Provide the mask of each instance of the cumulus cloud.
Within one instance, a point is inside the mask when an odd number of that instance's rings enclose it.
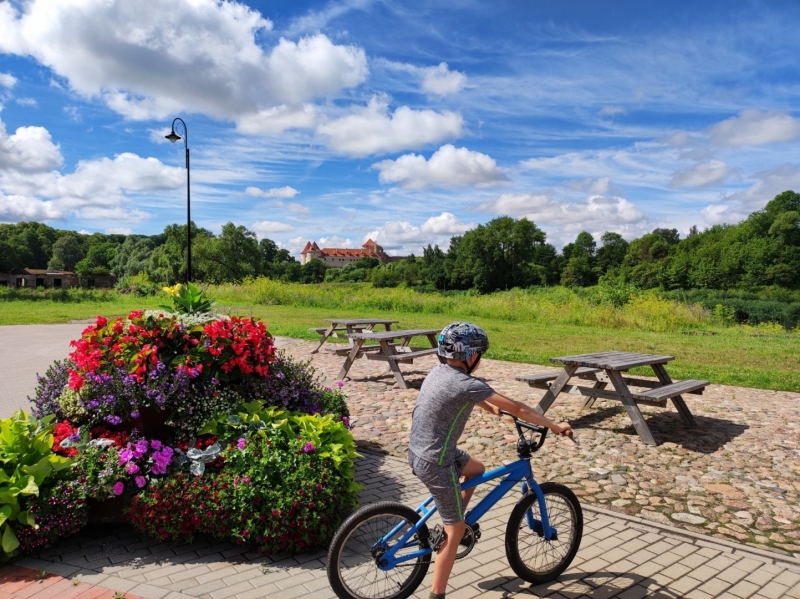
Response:
[[[45,172],[59,167],[64,163],[58,146],[54,144],[48,130],[42,127],[19,127],[13,135],[7,135],[4,123],[0,122],[0,171],[14,171],[24,173]]]
[[[705,222],[711,225],[726,224],[735,224],[747,218],[748,212],[742,209],[741,203],[736,202],[729,204],[715,204],[704,207],[700,212]]]
[[[445,96],[457,93],[464,88],[467,78],[464,73],[457,71],[450,71],[446,62],[441,62],[437,67],[429,67],[421,69],[423,75],[422,84],[422,90],[427,93],[432,95]]]
[[[84,97],[101,98],[107,106],[126,118],[138,120],[161,118],[180,112],[200,112],[216,118],[240,122],[243,131],[274,132],[292,126],[309,126],[308,101],[359,85],[369,74],[364,50],[353,45],[337,45],[320,32],[295,40],[282,39],[270,49],[263,49],[255,39],[273,25],[257,11],[237,2],[210,0],[152,0],[144,11],[139,0],[62,0],[54,4],[45,0],[32,0],[23,4],[0,3],[0,52],[32,57],[68,82],[71,89]]]
[[[574,191],[581,191],[593,194],[606,195],[614,192],[614,191],[610,184],[610,177],[606,176],[597,179],[587,178],[577,181],[571,181],[567,182],[567,187]]]
[[[10,89],[14,87],[18,81],[16,77],[15,77],[9,73],[0,73],[0,86]]]
[[[420,189],[428,186],[445,188],[463,186],[486,187],[507,181],[507,178],[490,156],[463,148],[456,148],[448,143],[437,150],[428,161],[422,155],[410,154],[401,156],[395,160],[386,160],[373,164],[371,168],[380,171],[379,179],[382,184],[399,183],[404,189]]]
[[[800,120],[794,118],[787,114],[775,111],[761,111],[753,109],[748,109],[740,112],[738,116],[727,119],[709,127],[706,132],[709,136],[712,144],[721,147],[732,148],[744,146],[756,146],[779,142],[793,141],[800,138]]]
[[[756,172],[748,178],[755,179],[755,183],[748,188],[731,194],[725,197],[726,203],[743,206],[746,213],[763,208],[767,202],[783,191],[800,189],[800,165],[787,163],[779,167]]]
[[[284,105],[286,104],[244,115],[237,120],[237,130],[243,133],[256,135],[261,134],[275,135],[289,129],[313,128],[317,118],[315,106],[308,104],[296,107]]]
[[[105,234],[109,234],[132,235],[134,233],[132,229],[128,227],[110,227],[105,229]]]
[[[679,131],[660,139],[663,142],[676,147],[684,147],[688,146],[692,143],[692,139],[689,133],[685,131]]]
[[[463,234],[467,230],[474,228],[474,224],[461,223],[456,216],[450,213],[444,212],[438,216],[431,217],[418,227],[407,221],[392,221],[371,231],[364,238],[364,242],[370,237],[386,250],[404,254],[420,252],[421,248],[430,244],[437,244],[444,247],[448,247],[450,236]]]
[[[353,114],[334,120],[319,126],[317,131],[328,138],[329,145],[338,153],[354,157],[362,157],[374,154],[387,153],[419,148],[429,144],[440,142],[447,138],[457,137],[462,133],[463,121],[461,115],[450,111],[436,112],[428,109],[422,110],[414,110],[406,106],[397,108],[393,113],[389,115],[388,104],[384,99],[373,97],[366,107],[356,109]]]
[[[278,188],[272,188],[265,191],[255,187],[248,187],[244,190],[246,194],[253,197],[270,198],[292,198],[299,194],[299,191],[289,186],[286,186]]]
[[[273,202],[273,204],[276,208],[284,209],[296,214],[306,214],[310,213],[310,209],[298,203],[289,203],[278,201]]]
[[[318,245],[322,248],[330,247],[331,248],[352,248],[356,247],[350,238],[344,238],[334,235],[332,236],[319,238]]]
[[[252,224],[251,229],[256,232],[257,236],[262,237],[267,234],[274,233],[278,233],[294,231],[296,228],[289,224],[276,221],[263,220]]]
[[[58,170],[64,162],[58,146],[54,144],[48,131],[41,127],[19,127],[13,135],[7,135],[4,124],[0,120],[0,219],[10,223],[25,220],[57,220],[71,214],[84,218],[132,222],[138,222],[151,216],[146,212],[128,207],[130,195],[177,188],[185,183],[183,169],[165,165],[155,158],[143,158],[131,153],[124,153],[114,157],[79,162],[73,173],[63,174]]]
[[[593,232],[616,231],[629,231],[646,220],[646,215],[637,209],[633,203],[622,197],[607,197],[599,195],[592,195],[580,202],[559,201],[544,193],[506,193],[499,196],[496,200],[479,204],[478,210],[519,217],[526,217],[542,226],[556,226],[565,232],[588,230]]]
[[[697,187],[714,185],[723,181],[729,175],[729,169],[726,163],[720,160],[709,160],[709,161],[696,164],[689,169],[675,172],[670,185],[674,188],[685,187]]]

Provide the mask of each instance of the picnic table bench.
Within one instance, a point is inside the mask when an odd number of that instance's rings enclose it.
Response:
[[[326,327],[313,327],[308,329],[315,332],[321,336],[318,345],[309,353],[317,353],[324,343],[331,337],[340,338],[350,333],[358,333],[366,331],[372,331],[375,326],[380,325],[384,326],[386,331],[391,331],[391,325],[400,322],[396,320],[375,319],[373,318],[357,319],[333,319],[323,319],[330,324]],[[338,355],[346,355],[352,347],[353,343],[349,338],[347,345],[343,347],[335,348],[331,350]]]
[[[439,329],[427,330],[364,331],[344,334],[353,342],[338,376],[339,379],[344,379],[355,360],[366,356],[368,360],[386,361],[400,386],[403,390],[409,388],[399,368],[399,363],[411,363],[417,358],[438,353],[438,339]],[[430,348],[423,348],[419,349],[410,347],[411,339],[421,336],[426,337],[430,344]],[[375,341],[378,345],[364,345],[368,341]],[[443,363],[444,359],[439,355],[439,361]]]
[[[598,353],[551,358],[551,361],[564,364],[563,370],[530,375],[517,376],[516,379],[527,383],[532,387],[547,390],[535,410],[543,415],[561,392],[585,396],[583,408],[591,407],[597,398],[616,400],[623,404],[638,434],[646,444],[657,445],[639,409],[638,404],[665,408],[669,398],[687,426],[696,426],[696,422],[682,397],[683,394],[702,394],[709,381],[691,379],[673,382],[663,365],[675,357],[625,352],[603,352]],[[622,375],[622,373],[639,366],[651,366],[658,381]],[[574,378],[593,383],[591,387],[569,383]],[[630,390],[631,386],[646,389],[635,393]],[[610,383],[614,390],[605,390]]]

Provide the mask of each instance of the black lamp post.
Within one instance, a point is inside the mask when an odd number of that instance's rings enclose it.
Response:
[[[180,139],[184,139],[185,145],[185,161],[187,173],[187,265],[186,280],[187,284],[190,283],[192,270],[191,261],[191,223],[190,200],[190,154],[188,146],[188,130],[184,121],[180,118],[175,118],[172,124],[171,133],[165,136],[170,142],[174,143]],[[175,133],[175,126],[176,121],[183,125],[183,137]]]

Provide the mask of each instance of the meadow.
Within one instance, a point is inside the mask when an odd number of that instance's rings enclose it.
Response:
[[[323,318],[379,316],[397,319],[401,328],[440,328],[452,320],[469,320],[478,323],[490,334],[491,348],[487,358],[546,365],[553,356],[614,350],[675,355],[669,369],[673,378],[703,378],[719,384],[792,391],[800,391],[800,334],[775,324],[734,325],[725,310],[711,310],[661,297],[655,292],[633,293],[622,306],[603,299],[602,295],[577,292],[561,287],[506,291],[483,295],[468,292],[420,293],[408,288],[376,289],[368,284],[331,284],[305,285],[279,282],[261,278],[239,285],[208,286],[208,295],[217,301],[217,309],[243,316],[255,315],[265,321],[273,334],[308,339],[319,338],[308,328],[323,326]],[[0,293],[0,325],[67,322],[92,318],[96,315],[117,316],[138,308],[151,308],[167,303],[166,297],[142,297],[110,291],[80,291],[19,294],[7,291]],[[639,374],[653,374],[643,369]]]

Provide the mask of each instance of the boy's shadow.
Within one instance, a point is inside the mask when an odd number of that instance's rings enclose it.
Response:
[[[569,598],[586,597],[599,599],[614,596],[635,586],[643,587],[644,594],[636,592],[635,596],[645,596],[658,599],[681,599],[685,594],[662,587],[654,579],[629,572],[619,572],[604,571],[592,573],[579,572],[562,574],[553,582],[537,585],[527,583],[519,578],[502,576],[480,582],[476,586],[485,591],[501,592],[500,597],[509,598],[522,594],[537,597],[548,595],[557,589],[557,596]]]

